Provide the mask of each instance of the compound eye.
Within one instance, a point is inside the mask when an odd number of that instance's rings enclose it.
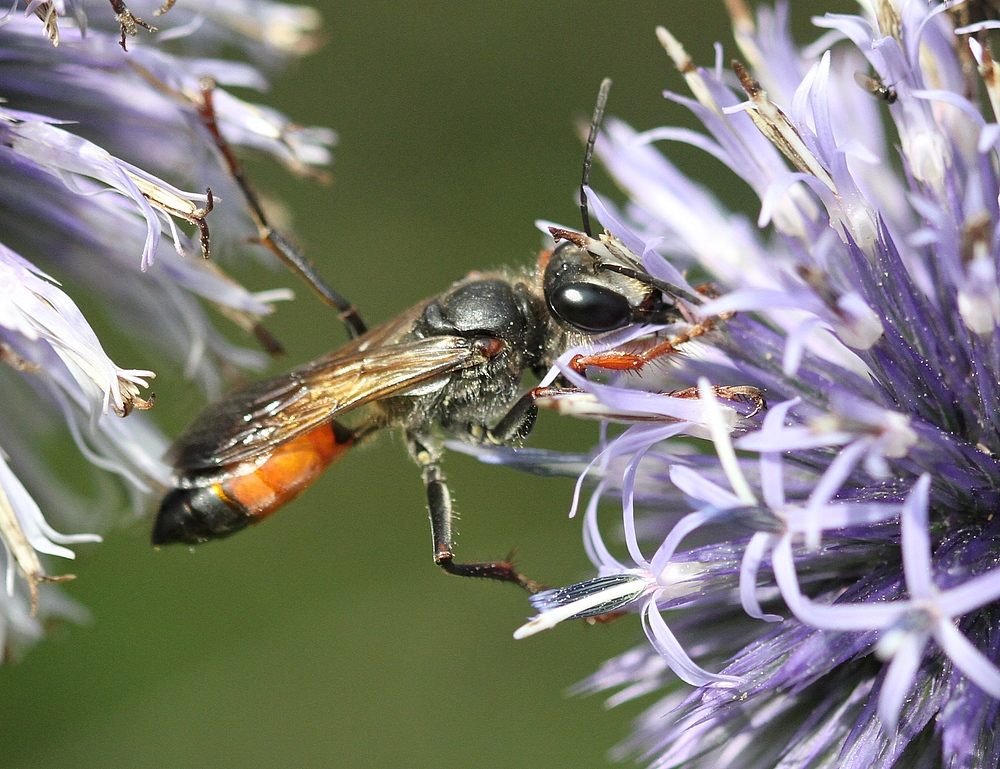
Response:
[[[593,283],[583,282],[575,282],[556,287],[549,293],[548,302],[550,308],[557,317],[569,324],[583,331],[596,332],[608,331],[624,327],[630,323],[632,318],[632,309],[625,297],[610,289]]]

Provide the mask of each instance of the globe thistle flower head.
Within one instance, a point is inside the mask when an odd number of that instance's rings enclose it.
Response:
[[[55,614],[81,619],[86,613],[40,581],[56,581],[49,558],[74,558],[73,544],[101,541],[96,533],[61,534],[49,521],[57,514],[60,527],[79,532],[104,530],[120,517],[110,499],[88,500],[65,488],[41,455],[42,438],[62,430],[91,464],[122,479],[137,513],[169,483],[170,472],[162,458],[168,441],[141,412],[153,406],[152,370],[119,364],[110,341],[100,337],[72,293],[79,292],[111,317],[119,345],[148,352],[148,360],[181,368],[212,396],[237,369],[263,367],[266,353],[232,344],[212,326],[206,307],[212,307],[247,331],[259,331],[260,321],[288,291],[249,292],[222,270],[222,262],[239,251],[269,259],[256,240],[257,228],[206,119],[209,111],[224,142],[270,154],[296,173],[307,173],[329,162],[334,135],[327,129],[297,127],[280,113],[230,95],[225,86],[266,88],[264,72],[249,64],[206,57],[223,43],[255,52],[254,59],[271,66],[309,49],[306,13],[297,43],[290,24],[280,42],[253,35],[257,20],[295,15],[295,8],[259,1],[239,5],[249,22],[242,31],[232,27],[238,11],[225,1],[209,9],[180,1],[161,22],[165,35],[125,39],[128,24],[156,10],[138,5],[135,15],[117,0],[104,16],[88,19],[79,4],[49,0],[30,4],[24,17],[12,10],[0,22],[0,353],[0,383],[6,404],[0,417],[0,537],[7,589],[0,593],[0,646],[6,656],[41,635],[43,620]],[[196,48],[198,59],[176,52]]]
[[[641,133],[610,119],[597,143],[597,153],[630,199],[625,210],[599,209],[600,220],[657,276],[667,270],[710,278],[713,289],[678,299],[696,322],[714,318],[713,330],[688,341],[689,320],[658,333],[680,340],[679,349],[643,369],[643,377],[581,375],[559,364],[579,403],[560,410],[625,421],[623,432],[607,432],[581,479],[597,483],[584,514],[584,545],[599,575],[531,598],[537,613],[517,634],[521,638],[569,619],[639,614],[649,643],[604,664],[578,691],[609,691],[611,705],[660,692],[619,755],[638,753],[654,766],[827,767],[996,767],[1000,752],[992,727],[1000,701],[1000,567],[998,555],[1000,333],[998,123],[1000,92],[988,32],[999,24],[989,18],[960,27],[945,5],[878,0],[871,16],[829,15],[813,20],[824,33],[804,48],[792,41],[786,4],[752,13],[739,2],[728,2],[741,55],[730,67],[700,68],[667,29],[656,32],[693,96],[666,92],[666,100],[691,110],[706,130],[660,128]],[[705,187],[681,173],[664,155],[678,141],[705,151],[757,194],[757,222],[726,210]],[[627,559],[614,556],[596,520],[601,499],[620,496]],[[760,392],[760,408],[736,393]]]

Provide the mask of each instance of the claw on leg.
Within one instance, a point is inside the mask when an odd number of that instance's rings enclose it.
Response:
[[[453,559],[453,555],[449,552],[435,558],[436,563],[449,573],[458,576],[483,578],[512,583],[533,594],[539,592],[541,585],[525,577],[518,571],[510,560],[491,562],[456,563]]]

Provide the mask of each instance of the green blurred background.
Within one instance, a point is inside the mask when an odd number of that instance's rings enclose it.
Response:
[[[599,628],[573,624],[519,643],[510,635],[531,610],[516,588],[448,577],[433,566],[422,485],[398,440],[388,435],[345,459],[302,498],[261,527],[208,547],[154,551],[148,545],[148,520],[114,530],[101,547],[84,548],[67,593],[93,610],[89,626],[62,626],[20,663],[1,669],[0,764],[15,767],[548,767],[603,767],[609,747],[626,736],[637,706],[606,712],[597,698],[567,698],[565,689],[643,637],[635,616]],[[525,1],[497,3],[322,3],[327,41],[322,51],[283,75],[265,100],[305,124],[332,125],[341,136],[329,188],[290,178],[272,166],[252,165],[255,183],[288,203],[306,251],[329,281],[357,303],[370,323],[386,319],[473,269],[531,263],[541,245],[536,217],[579,226],[574,196],[583,154],[573,122],[590,114],[601,77],[615,79],[608,111],[640,128],[690,122],[687,114],[660,98],[664,87],[683,91],[683,82],[654,38],[654,25],[667,24],[702,65],[714,62],[713,40],[725,40],[727,58],[735,53],[722,3]],[[534,478],[451,454],[445,464],[460,514],[457,554],[470,559],[502,556],[516,545],[522,570],[547,584],[572,581],[588,574],[578,522],[567,520],[571,481]],[[273,370],[318,356],[345,339],[335,317],[289,276],[248,267],[235,274],[254,286],[291,285],[301,295],[269,324],[290,352]],[[531,444],[583,450],[595,442],[596,426],[544,415]],[[199,406],[170,395],[184,390],[175,371],[155,381],[164,428],[174,435]],[[744,194],[716,163],[673,146],[670,155],[734,203]],[[819,8],[810,2],[795,5],[797,23]],[[597,188],[612,194],[610,182],[597,174]]]

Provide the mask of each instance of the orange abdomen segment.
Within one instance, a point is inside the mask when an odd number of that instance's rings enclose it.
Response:
[[[162,500],[152,532],[152,541],[155,546],[174,543],[194,544],[228,536],[261,520],[300,494],[334,461],[340,458],[356,442],[353,433],[334,422],[315,429],[275,450],[264,463],[252,472],[205,486],[182,486],[169,491]]]
[[[242,508],[246,514],[259,521],[300,495],[332,463],[340,459],[354,443],[353,434],[332,422],[309,432],[275,450],[267,460],[252,473],[227,479],[213,488],[225,500]]]

